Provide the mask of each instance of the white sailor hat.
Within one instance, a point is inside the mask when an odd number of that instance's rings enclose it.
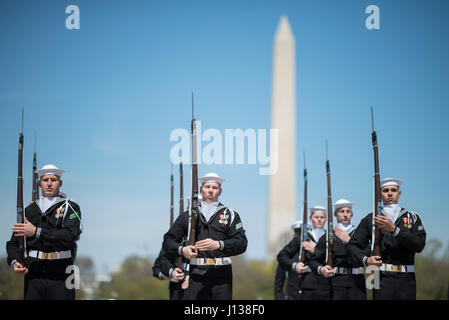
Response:
[[[299,220],[295,222],[291,225],[291,229],[293,230],[298,229],[302,227],[302,222],[303,224],[302,220]]]
[[[55,165],[51,164],[46,164],[48,165],[44,165],[41,169],[37,170],[36,171],[39,177],[40,178],[45,175],[55,175],[60,176],[63,174],[64,170],[57,168]]]
[[[353,208],[351,207],[355,204],[345,199],[340,199],[335,203],[334,204],[334,208],[337,209],[346,207]]]
[[[225,181],[225,179],[219,176],[215,173],[207,173],[206,175],[198,179],[200,180],[201,184],[203,184],[207,182],[215,182],[221,184],[222,184],[223,181]]]
[[[393,178],[388,178],[381,180],[380,184],[380,188],[382,188],[386,186],[393,185],[397,186],[399,187],[403,182],[402,180]]]
[[[321,212],[326,213],[327,210],[324,207],[320,206],[315,206],[310,208],[311,215],[316,212]]]

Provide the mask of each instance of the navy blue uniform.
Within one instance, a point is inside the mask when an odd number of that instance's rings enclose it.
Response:
[[[220,250],[206,251],[199,251],[197,260],[208,261],[215,261],[214,258],[227,258],[244,253],[247,247],[247,239],[245,233],[239,214],[219,203],[216,211],[207,222],[201,211],[201,206],[197,207],[199,211],[198,216],[195,240],[198,241],[208,238],[222,242],[223,246]],[[184,293],[183,299],[189,300],[196,299],[206,300],[209,299],[232,299],[232,268],[231,264],[221,265],[196,265],[190,264],[190,273],[189,286]],[[189,212],[187,211],[179,215],[169,231],[164,235],[163,248],[169,257],[176,257],[182,254],[182,239],[188,236],[189,230]]]
[[[56,203],[49,208],[43,213],[36,202],[31,203],[25,210],[25,216],[32,225],[36,226],[36,234],[32,237],[27,237],[26,241],[26,245],[28,256],[27,260],[29,272],[25,275],[24,290],[24,298],[34,300],[59,299],[57,300],[75,299],[75,290],[72,285],[67,286],[66,281],[68,277],[72,274],[68,267],[74,263],[77,247],[76,242],[79,238],[81,233],[80,225],[81,219],[81,214],[79,206],[73,201],[60,197]],[[21,260],[18,238],[13,235],[6,245],[7,253],[7,263],[11,266],[12,262]]]
[[[380,239],[381,259],[383,263],[380,269],[380,282],[379,289],[373,288],[373,299],[382,300],[398,299],[405,300],[416,300],[416,282],[414,268],[415,254],[420,252],[424,249],[426,238],[426,234],[420,217],[415,213],[402,208],[395,222],[396,229],[393,233],[380,229]],[[371,242],[372,232],[372,212],[361,221],[348,244],[348,252],[353,265],[364,266],[368,256],[365,251],[365,247]],[[386,215],[382,209],[381,215]]]
[[[333,268],[336,272],[334,276],[329,278],[331,286],[331,300],[366,300],[366,289],[363,268],[358,268],[349,261],[348,257],[347,244],[343,243],[340,238],[334,235],[332,247]],[[319,268],[324,266],[326,261],[326,237],[322,235],[316,247],[310,263],[311,270],[317,275],[321,275],[318,271]],[[368,245],[365,249],[366,254],[370,253],[370,248]],[[353,235],[354,231],[353,229],[348,235]]]
[[[299,263],[298,258],[300,246],[300,239],[295,237],[279,252],[277,259],[281,266],[285,269],[293,270],[291,273],[292,277],[296,277],[300,280],[295,286],[297,285],[297,292],[291,299],[306,300],[328,300],[330,297],[330,281],[320,275],[317,275],[311,272],[311,269],[305,273],[301,274],[297,274],[292,268],[293,263]],[[310,267],[310,263],[312,258],[312,253],[305,251],[305,265]],[[313,236],[309,233],[307,233],[307,237],[305,241],[311,241],[315,242]]]

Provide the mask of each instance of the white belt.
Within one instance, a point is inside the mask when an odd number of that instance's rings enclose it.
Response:
[[[189,260],[190,264],[193,265],[197,265],[201,266],[206,265],[206,266],[211,265],[221,266],[222,265],[230,265],[231,263],[231,258],[229,257],[225,257],[221,258],[194,258]]]
[[[380,271],[395,272],[406,273],[410,272],[414,272],[414,265],[398,265],[386,264],[382,264],[380,268]]]
[[[50,252],[48,253],[34,250],[30,250],[28,254],[29,257],[36,258],[43,260],[52,260],[67,259],[72,257],[71,252],[70,250],[55,252]]]
[[[337,274],[350,275],[348,274],[356,275],[360,274],[363,275],[364,273],[364,268],[348,268],[338,267],[334,267],[333,269],[336,275]]]

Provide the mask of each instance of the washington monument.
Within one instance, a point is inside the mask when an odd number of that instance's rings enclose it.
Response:
[[[296,130],[295,119],[296,113],[295,80],[295,40],[287,17],[283,15],[280,20],[274,39],[272,81],[271,128],[278,129],[278,172],[270,176],[269,181],[268,233],[268,253],[267,258],[270,260],[275,258],[277,254],[284,245],[285,236],[289,241],[291,237],[289,227],[295,221],[296,213],[296,184],[295,155],[296,149],[295,140]]]

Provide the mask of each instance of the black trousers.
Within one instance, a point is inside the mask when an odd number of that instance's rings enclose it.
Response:
[[[56,280],[44,278],[37,277],[29,280],[30,281],[25,281],[24,299],[27,300],[75,300],[75,289],[68,289],[66,286],[65,280]]]
[[[71,275],[65,273],[66,267],[72,263],[66,260],[61,260],[57,261],[33,261],[29,266],[29,272],[25,275],[24,286],[24,300],[75,300],[75,288],[72,288],[71,281],[67,281],[67,278]]]
[[[213,267],[206,267],[200,272],[196,272],[196,267],[194,267],[190,274],[189,285],[185,291],[183,296],[183,300],[232,300],[232,268],[230,264],[225,266]]]
[[[367,299],[366,294],[366,288],[362,288],[354,286],[352,287],[340,287],[334,286],[332,290],[332,295],[331,299],[334,300],[365,300]]]
[[[340,275],[338,274],[331,278],[332,291],[331,300],[367,300],[366,292],[366,288],[365,279],[363,275]]]
[[[331,296],[332,296],[330,279],[325,279],[324,277],[316,275],[310,272],[300,275],[299,274],[298,293],[297,300],[330,300]]]
[[[414,273],[407,273],[385,272],[380,271],[380,280],[379,289],[373,289],[373,300],[416,300],[416,279]]]
[[[169,296],[170,300],[182,300],[183,298],[184,291],[181,287],[183,280],[179,282],[176,282],[170,281],[169,286]]]
[[[329,288],[323,289],[325,288],[321,288],[311,289],[305,288],[300,291],[301,293],[299,294],[300,300],[330,300],[331,294]]]

